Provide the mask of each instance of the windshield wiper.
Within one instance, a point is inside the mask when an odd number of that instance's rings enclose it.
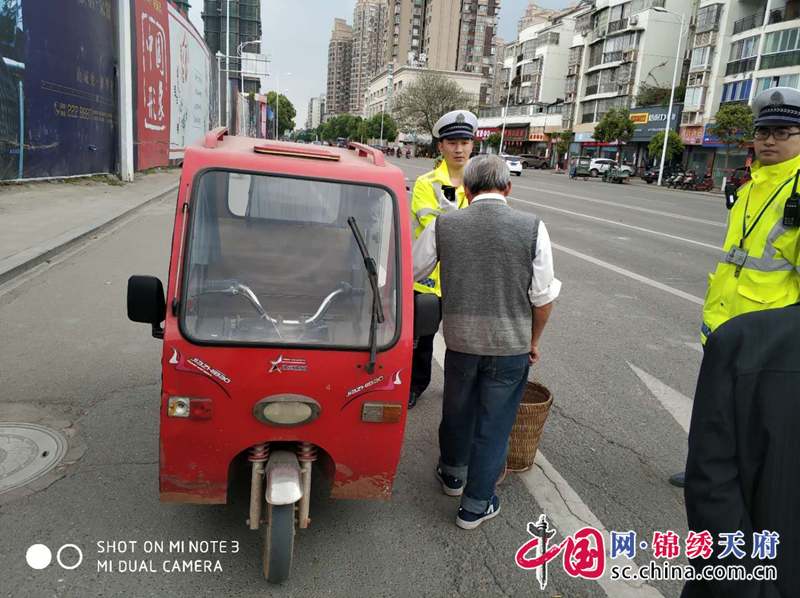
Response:
[[[365,371],[369,374],[373,374],[376,362],[377,354],[377,323],[383,324],[385,319],[380,298],[378,291],[378,281],[377,266],[375,260],[370,256],[362,235],[357,226],[355,218],[348,217],[347,222],[351,229],[363,258],[365,267],[371,284],[373,298],[371,322],[370,327],[370,360]]]

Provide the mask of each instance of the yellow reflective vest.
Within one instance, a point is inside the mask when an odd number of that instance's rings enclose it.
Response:
[[[800,264],[800,228],[783,225],[784,210],[787,199],[792,195],[800,165],[800,155],[790,160],[771,166],[763,166],[757,161],[751,165],[752,181],[739,188],[736,202],[730,212],[728,230],[724,246],[725,253],[713,274],[709,274],[709,282],[703,310],[702,343],[719,326],[728,320],[743,313],[788,306],[800,301],[800,276],[797,269]],[[748,253],[741,269],[733,263],[729,263],[726,256],[740,244]]]
[[[418,238],[426,226],[444,211],[467,208],[468,204],[464,191],[463,185],[456,189],[457,202],[451,202],[444,196],[443,187],[451,185],[447,163],[443,160],[439,167],[419,177],[416,181],[413,192],[411,207],[414,230],[414,241]],[[424,293],[434,293],[441,298],[441,286],[439,274],[439,266],[438,263],[430,277],[414,284],[414,290]]]

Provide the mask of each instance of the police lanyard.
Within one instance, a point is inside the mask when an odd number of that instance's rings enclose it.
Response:
[[[758,214],[748,231],[746,222],[750,196],[753,187],[755,183],[751,183],[746,202],[742,225],[742,237],[739,245],[740,249],[744,247],[744,242],[755,228],[763,215],[784,188],[793,180],[795,181],[795,189],[797,185],[798,176],[800,176],[800,170],[798,173],[784,182],[777,190]]]

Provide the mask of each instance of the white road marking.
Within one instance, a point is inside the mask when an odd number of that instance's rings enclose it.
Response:
[[[600,521],[561,475],[552,466],[541,451],[537,450],[533,468],[518,475],[559,534],[564,537],[573,535],[586,526],[594,527],[603,534],[606,550],[606,571],[604,576],[597,581],[607,595],[616,598],[664,598],[657,589],[641,581],[610,581],[611,568],[615,562],[626,565],[631,564],[626,558],[624,562],[620,559],[612,560],[610,556],[611,541],[609,533]]]
[[[643,198],[638,196],[634,196],[626,195],[623,197],[634,199],[639,201],[643,201],[656,203],[668,205],[672,206],[676,206],[679,205],[674,203],[658,200],[654,200]]]
[[[547,193],[584,201],[612,206],[634,211],[638,211],[682,220],[695,222],[717,227],[727,227],[726,223],[723,223],[702,219],[666,212],[635,206],[608,201],[595,198],[556,191],[548,191]],[[538,189],[529,187],[519,186],[517,187],[534,191],[541,191]]]
[[[704,351],[702,343],[693,343],[685,342],[684,344],[689,347],[701,353],[705,352]]]
[[[552,525],[562,537],[571,536],[584,527],[590,526],[603,533],[606,551],[606,574],[597,582],[609,597],[620,598],[665,598],[656,589],[640,581],[610,581],[610,572],[613,562],[610,557],[611,542],[609,533],[603,525],[586,504],[549,462],[541,450],[537,450],[533,469],[518,475],[527,489],[547,516]],[[445,343],[440,331],[434,338],[434,358],[444,370]],[[630,564],[626,558],[625,564]]]
[[[722,248],[714,245],[672,235],[665,233],[631,225],[612,220],[605,219],[555,207],[540,203],[517,198],[509,197],[509,199],[548,209],[605,223],[623,227],[665,237],[683,242],[689,243],[716,250],[722,252]]]
[[[562,246],[554,243],[553,242],[552,247],[569,254],[622,275],[643,283],[655,288],[692,302],[699,305],[704,305],[703,299],[648,278],[593,257]]]
[[[651,392],[688,434],[690,425],[692,408],[693,403],[691,399],[647,373],[628,362],[628,365]]]

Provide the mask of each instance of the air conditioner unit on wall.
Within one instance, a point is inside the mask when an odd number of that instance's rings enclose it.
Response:
[[[622,56],[622,62],[636,62],[638,54],[636,49],[623,51]]]
[[[629,25],[632,26],[636,26],[638,23],[638,15],[634,15],[629,18]]]

